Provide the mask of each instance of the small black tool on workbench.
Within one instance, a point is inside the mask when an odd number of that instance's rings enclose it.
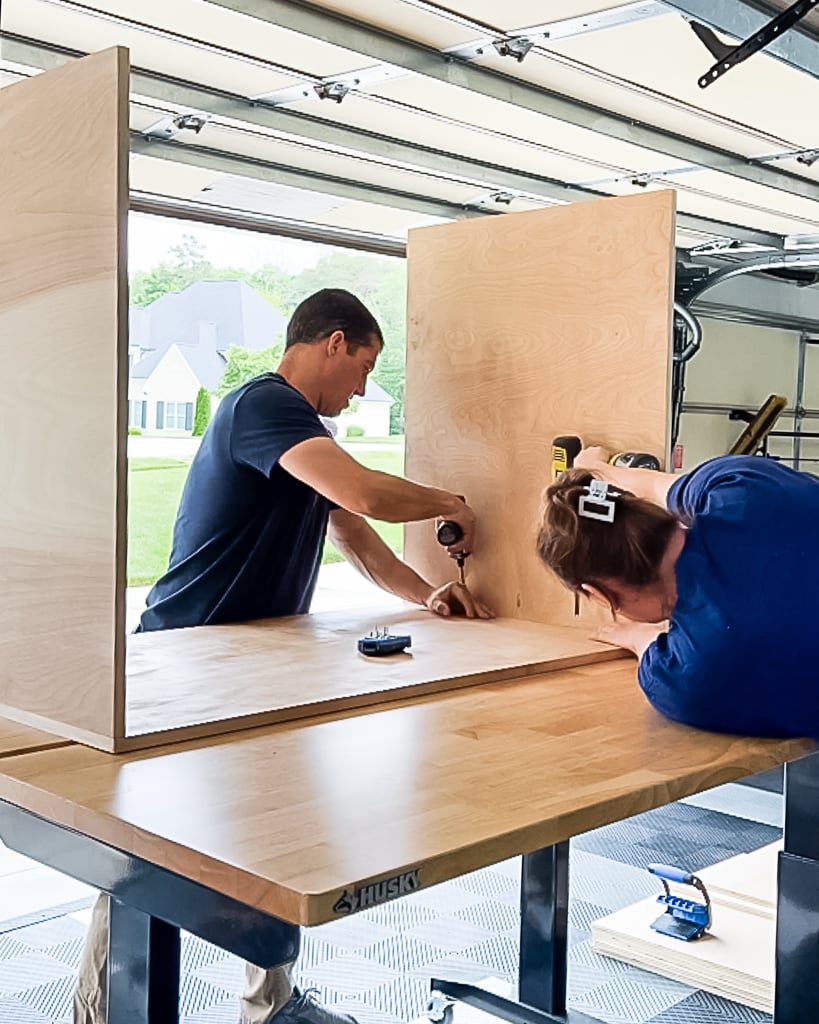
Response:
[[[386,656],[403,652],[406,648],[411,646],[411,635],[393,635],[384,630],[378,630],[358,640],[358,651],[367,656]]]

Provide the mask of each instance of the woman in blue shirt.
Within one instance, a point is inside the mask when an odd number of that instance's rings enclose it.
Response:
[[[684,476],[609,466],[603,449],[587,449],[579,455],[574,467],[547,489],[538,544],[539,556],[569,589],[608,605],[615,621],[597,637],[632,651],[639,659],[638,680],[649,701],[666,716],[692,726],[723,732],[763,736],[819,736],[819,682],[815,659],[819,595],[814,588],[819,574],[819,479],[758,456],[725,456],[710,460]]]

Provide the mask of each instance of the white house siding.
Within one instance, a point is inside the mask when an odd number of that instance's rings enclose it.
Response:
[[[338,418],[338,436],[343,438],[346,434],[348,427],[354,425],[363,428],[365,436],[384,437],[389,435],[391,402],[373,401],[364,401],[359,398],[356,411],[345,411]]]
[[[189,365],[181,355],[177,346],[173,345],[168,350],[149,377],[143,381],[132,379],[129,388],[129,401],[146,401],[146,425],[142,433],[146,435],[177,436],[187,436],[192,432],[182,427],[169,427],[167,411],[169,402],[175,406],[192,403],[195,411],[196,397],[200,386],[198,380]],[[163,428],[157,428],[157,406],[159,402],[163,402]]]

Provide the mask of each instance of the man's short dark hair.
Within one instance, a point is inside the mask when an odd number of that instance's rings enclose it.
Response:
[[[310,295],[297,306],[288,324],[285,349],[297,344],[309,344],[317,342],[338,330],[344,332],[348,350],[371,345],[374,336],[378,339],[379,349],[383,346],[383,335],[376,319],[358,298],[344,289],[327,288]]]

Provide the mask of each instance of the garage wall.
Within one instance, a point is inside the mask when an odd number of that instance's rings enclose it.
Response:
[[[771,393],[787,396],[789,408],[793,408],[796,398],[799,332],[702,318],[703,338],[701,349],[687,366],[685,404],[727,405],[757,409]],[[681,417],[679,443],[683,444],[683,469],[688,470],[710,457],[725,453],[742,431],[745,423],[729,420],[727,413],[709,414],[690,412]],[[819,409],[819,346],[810,345],[807,353],[803,405],[809,409]],[[790,461],[792,452],[791,439],[772,439],[769,451]],[[819,459],[819,441],[802,440],[802,459]],[[776,428],[793,430],[793,416],[781,416]],[[819,432],[819,419],[804,419],[803,430]],[[819,463],[803,462],[800,468],[819,472]]]

